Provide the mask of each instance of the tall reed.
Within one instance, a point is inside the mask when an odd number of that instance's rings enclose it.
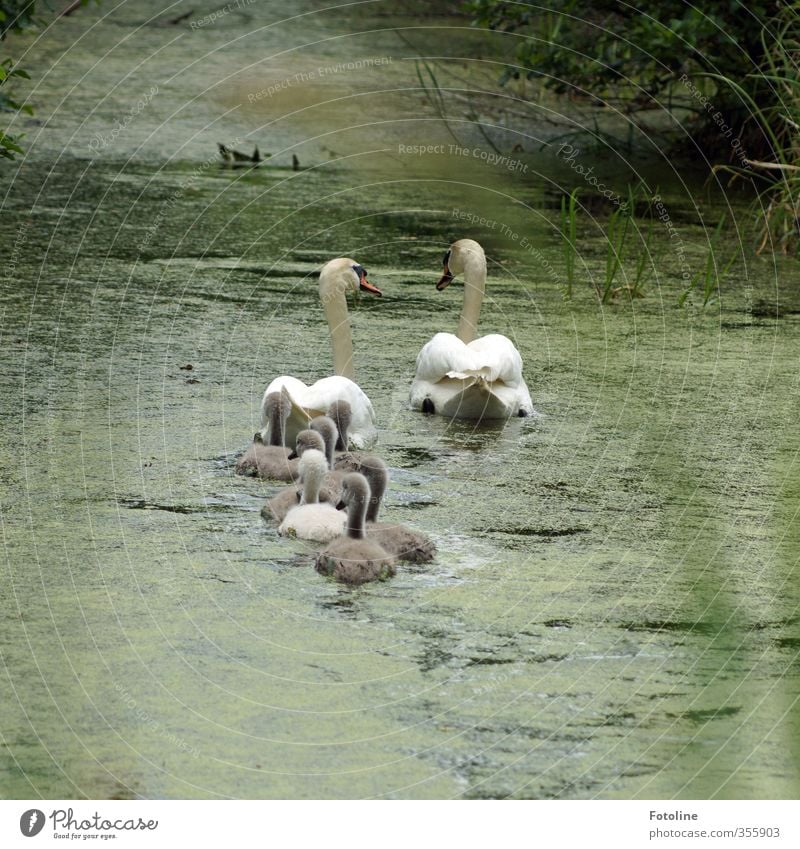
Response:
[[[575,263],[577,251],[576,236],[577,200],[579,189],[575,188],[568,196],[562,194],[561,203],[561,228],[566,280],[564,294],[566,299],[572,298],[575,275]]]
[[[760,230],[757,253],[761,253],[768,245],[784,254],[797,254],[800,246],[800,3],[793,2],[782,9],[770,27],[764,27],[761,36],[766,63],[757,73],[747,76],[764,84],[760,87],[773,99],[768,105],[760,105],[737,80],[718,75],[708,75],[718,82],[733,89],[748,107],[752,117],[767,138],[774,157],[772,161],[744,159],[744,167],[728,165],[715,166],[715,171],[726,171],[737,177],[748,177],[762,186],[757,199],[757,218]]]

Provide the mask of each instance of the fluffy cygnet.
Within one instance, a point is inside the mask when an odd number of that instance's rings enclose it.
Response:
[[[319,492],[328,470],[328,464],[324,454],[316,449],[305,449],[300,460],[300,476],[303,486],[302,503],[290,509],[277,530],[280,535],[291,536],[323,543],[328,542],[343,533],[346,520],[345,514],[335,508],[333,504],[319,501]]]
[[[361,458],[360,471],[369,481],[371,492],[366,518],[366,532],[367,538],[378,542],[386,551],[399,560],[418,563],[431,561],[436,553],[436,546],[427,536],[406,526],[394,523],[377,521],[382,498],[388,484],[388,474],[385,464],[380,458],[370,455],[366,455]]]
[[[291,481],[296,479],[298,474],[298,461],[290,458],[292,450],[284,444],[286,423],[291,407],[291,401],[286,390],[282,388],[281,392],[270,393],[264,401],[264,410],[269,423],[269,443],[265,445],[261,432],[256,433],[251,444],[235,466],[235,472],[240,475],[255,476],[264,479]]]
[[[356,585],[395,576],[394,558],[376,542],[365,537],[365,519],[370,493],[369,484],[362,474],[350,473],[344,477],[342,499],[348,509],[346,534],[335,539],[317,555],[315,567],[317,571],[344,583]]]
[[[263,518],[268,521],[274,520],[280,523],[285,519],[290,509],[300,504],[302,497],[302,488],[293,484],[285,488],[267,501],[261,512]],[[304,452],[310,449],[317,450],[324,454],[325,445],[321,436],[318,432],[311,430],[305,430],[298,433],[295,452],[301,459]],[[329,493],[323,488],[319,494],[319,501],[328,501],[336,505],[337,501],[330,497]]]

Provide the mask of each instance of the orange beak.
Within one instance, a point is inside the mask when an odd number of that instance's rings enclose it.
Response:
[[[366,272],[362,273],[359,281],[360,289],[371,293],[378,296],[382,296],[382,291],[368,281],[366,276]]]

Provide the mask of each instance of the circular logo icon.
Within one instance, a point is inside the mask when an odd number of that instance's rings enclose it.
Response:
[[[23,835],[30,837],[36,836],[43,829],[45,822],[45,815],[40,809],[30,809],[23,813],[20,819],[20,829]]]

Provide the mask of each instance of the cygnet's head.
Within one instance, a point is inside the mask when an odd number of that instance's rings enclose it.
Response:
[[[310,423],[309,428],[317,432],[322,436],[329,462],[332,460],[333,454],[339,435],[338,429],[333,419],[327,416],[316,416]]]
[[[352,420],[352,409],[350,403],[344,400],[338,400],[330,405],[328,412],[328,416],[335,424],[338,430],[338,437],[336,449],[345,451],[347,450],[348,434]]]
[[[298,457],[302,457],[304,452],[309,449],[315,449],[321,452],[324,457],[325,447],[321,434],[313,430],[303,430],[297,435],[295,451],[290,454],[289,459],[293,459]]]
[[[362,504],[366,504],[370,496],[370,489],[368,481],[363,475],[354,472],[345,475],[342,481],[342,490],[339,504],[337,505],[338,509],[349,506],[354,503]]]
[[[286,387],[282,386],[280,390],[269,393],[264,400],[264,409],[269,414],[276,414],[283,418],[287,418],[291,410],[291,398]]]
[[[323,479],[329,467],[324,453],[318,449],[310,448],[306,448],[303,452],[298,465],[300,477],[304,482],[311,477]]]
[[[382,291],[367,280],[367,271],[360,264],[349,258],[338,258],[328,262],[320,271],[320,291],[323,301],[328,295],[328,287],[337,292],[355,292],[362,290],[378,296],[382,295]]]
[[[270,443],[276,445],[283,444],[284,428],[291,411],[291,398],[286,388],[281,386],[280,391],[272,392],[266,395],[262,404],[262,430],[258,441],[265,443],[269,436]]]
[[[464,273],[468,266],[472,266],[478,269],[482,268],[485,272],[485,254],[480,244],[470,239],[462,239],[452,243],[450,247],[445,254],[443,260],[444,274],[435,287],[440,291],[446,288],[456,276]]]

